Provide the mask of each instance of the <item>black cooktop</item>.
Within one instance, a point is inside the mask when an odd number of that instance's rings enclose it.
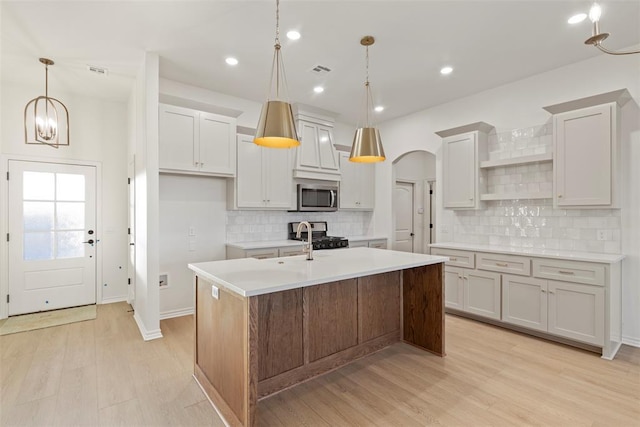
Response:
[[[314,250],[321,249],[331,249],[344,248],[348,247],[348,239],[341,237],[327,235],[327,223],[323,221],[319,222],[310,222],[312,233],[312,244]],[[296,233],[299,222],[293,222],[288,224],[289,228],[289,239],[296,240],[307,241],[308,237],[308,232],[304,226],[300,238],[296,237]]]

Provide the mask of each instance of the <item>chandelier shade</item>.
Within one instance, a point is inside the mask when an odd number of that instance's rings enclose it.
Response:
[[[286,85],[286,79],[279,38],[279,0],[276,0],[276,31],[273,60],[267,100],[263,105],[256,132],[254,143],[260,146],[271,148],[292,148],[300,145],[296,130],[291,104],[283,99],[286,95],[287,90]]]
[[[360,41],[361,45],[366,46],[366,68],[365,91],[365,126],[357,128],[354,138],[349,158],[350,162],[365,163],[371,163],[384,161],[386,159],[380,135],[379,130],[371,125],[370,120],[370,116],[373,111],[373,98],[369,78],[369,46],[373,45],[375,41],[374,37],[370,36],[365,36]]]
[[[46,145],[56,148],[69,145],[69,114],[65,105],[59,100],[48,95],[48,67],[54,64],[52,60],[45,58],[40,58],[39,61],[45,65],[45,95],[36,97],[27,103],[24,110],[24,126],[25,144]]]

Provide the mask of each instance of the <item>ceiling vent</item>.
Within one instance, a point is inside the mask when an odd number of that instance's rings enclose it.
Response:
[[[87,66],[87,70],[92,73],[102,76],[108,76],[109,70],[106,68],[96,66],[88,65]]]
[[[320,75],[329,74],[327,73],[331,72],[331,69],[325,66],[321,65],[315,65],[310,71],[313,73]]]

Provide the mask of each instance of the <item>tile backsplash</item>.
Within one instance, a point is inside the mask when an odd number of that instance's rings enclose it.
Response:
[[[486,173],[488,194],[512,194],[515,199],[485,202],[485,209],[473,211],[454,211],[453,238],[454,242],[529,248],[608,253],[621,253],[621,226],[620,209],[554,209],[552,199],[527,199],[527,194],[544,192],[551,196],[553,185],[553,166],[551,162],[539,162],[530,164],[490,168]],[[552,152],[552,124],[548,124],[489,135],[488,146],[490,160],[504,159]]]
[[[344,237],[366,235],[371,233],[372,212],[352,212],[348,211],[328,212],[307,212],[257,211],[227,211],[226,218],[226,241],[230,242],[284,240],[288,239],[288,222],[305,221],[327,221],[329,235]]]

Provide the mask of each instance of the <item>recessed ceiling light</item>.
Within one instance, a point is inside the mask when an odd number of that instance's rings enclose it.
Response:
[[[373,109],[377,112],[382,112],[384,110],[384,106],[377,106]]]
[[[296,31],[292,30],[292,31],[287,32],[287,37],[291,40],[296,40],[300,39],[301,35],[298,31]]]
[[[315,88],[313,89],[315,93],[322,93],[324,90],[325,89],[321,86],[315,86],[317,87],[313,87]]]
[[[587,15],[588,14],[583,13],[579,13],[570,17],[567,22],[570,24],[576,24],[581,22],[586,19]]]
[[[440,71],[441,74],[446,75],[450,74],[453,70],[454,69],[450,66],[444,66]]]
[[[238,60],[236,58],[232,57],[227,57],[225,60],[225,62],[229,65],[234,66],[238,64]]]

